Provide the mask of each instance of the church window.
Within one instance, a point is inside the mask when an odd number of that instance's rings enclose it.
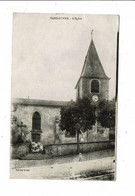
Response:
[[[97,80],[92,80],[91,83],[91,93],[99,93],[99,81]]]
[[[32,122],[32,129],[35,130],[41,130],[41,117],[39,113],[37,112],[36,111],[33,115]]]

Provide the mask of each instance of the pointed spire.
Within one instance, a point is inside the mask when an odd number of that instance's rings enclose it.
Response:
[[[105,73],[100,60],[95,46],[92,37],[91,37],[91,41],[86,57],[84,64],[83,70],[82,71],[81,76],[91,77],[104,78],[108,79],[107,75]],[[91,35],[92,36],[93,31],[92,29]]]
[[[80,78],[79,77],[79,81],[81,77],[99,78],[109,79],[109,78],[105,73],[100,60],[94,43],[93,38],[93,29],[91,32],[91,42],[86,56],[85,59],[83,67]]]

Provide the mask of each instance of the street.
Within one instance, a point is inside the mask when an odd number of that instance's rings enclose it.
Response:
[[[106,171],[110,172],[114,172],[115,168],[115,166],[114,157],[106,157],[108,158],[103,158],[92,160],[85,161],[79,162],[68,163],[60,164],[56,164],[44,166],[31,167],[25,168],[15,168],[10,170],[10,177],[18,179],[18,178],[26,179],[24,178],[31,179],[74,179],[78,177],[79,178],[80,176],[85,174],[89,172],[102,172]]]

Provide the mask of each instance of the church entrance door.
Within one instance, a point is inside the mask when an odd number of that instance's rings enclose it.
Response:
[[[32,141],[38,143],[36,142],[40,142],[41,136],[41,134],[32,133]]]

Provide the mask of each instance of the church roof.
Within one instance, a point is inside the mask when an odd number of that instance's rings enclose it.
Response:
[[[109,79],[109,78],[105,73],[100,60],[95,46],[94,43],[93,39],[92,38],[90,45],[86,56],[85,59],[82,71],[79,79],[80,80],[81,77],[87,77],[96,78],[100,78]],[[75,89],[77,86],[76,84],[76,86]],[[77,83],[78,84],[79,81]]]
[[[13,98],[12,100],[12,104],[22,105],[26,105],[39,106],[43,106],[56,107],[60,107],[68,105],[70,102],[71,101],[59,101],[45,100],[30,99],[20,98]]]

